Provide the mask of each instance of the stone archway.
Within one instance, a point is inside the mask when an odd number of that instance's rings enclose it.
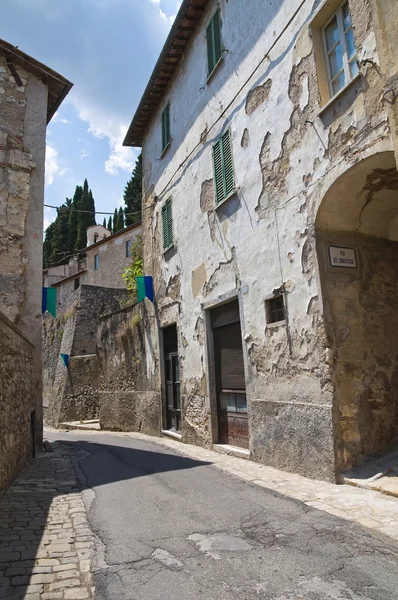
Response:
[[[355,466],[398,447],[398,174],[393,152],[382,152],[360,161],[337,179],[326,194],[319,208],[316,219],[316,234],[320,276],[328,344],[327,359],[333,368],[335,447],[337,472]]]

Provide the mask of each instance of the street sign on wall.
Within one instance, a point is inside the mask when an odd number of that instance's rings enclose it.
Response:
[[[347,268],[357,268],[357,263],[356,256],[354,248],[347,247],[333,246],[329,246],[329,254],[330,264],[332,267]]]

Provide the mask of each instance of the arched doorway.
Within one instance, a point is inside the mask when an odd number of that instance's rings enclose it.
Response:
[[[319,208],[316,219],[317,248],[328,348],[327,359],[333,368],[336,471],[356,466],[398,447],[398,174],[393,152],[383,152],[360,161],[341,176],[327,192]]]

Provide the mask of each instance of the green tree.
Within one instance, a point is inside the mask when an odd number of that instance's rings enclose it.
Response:
[[[68,262],[70,253],[68,244],[69,232],[69,220],[72,200],[67,198],[64,204],[57,209],[57,216],[55,221],[54,234],[52,245],[51,262],[60,264]]]
[[[132,244],[131,249],[131,262],[129,266],[124,270],[122,277],[124,279],[127,289],[131,291],[137,291],[137,285],[136,278],[143,275],[143,269],[142,246],[142,236],[138,235]]]
[[[112,216],[110,216],[108,220],[107,228],[112,234],[113,229],[112,220]]]
[[[118,212],[116,208],[115,207],[113,219],[113,224],[112,233],[117,233],[115,232],[119,230],[117,228],[118,226]]]
[[[142,168],[142,153],[138,157],[130,179],[126,185],[124,192],[125,211],[125,226],[133,224],[141,220],[142,204],[142,179],[143,175]]]
[[[70,254],[73,254],[75,250],[78,231],[79,216],[78,209],[80,209],[81,199],[83,191],[82,186],[76,186],[76,187],[72,201],[71,206],[69,217],[68,230],[68,250]]]
[[[54,238],[55,226],[55,221],[46,228],[45,237],[43,245],[43,268],[47,268],[51,266],[51,257]]]
[[[117,227],[116,231],[120,231],[120,230],[124,229],[124,212],[122,207],[120,207],[118,212],[117,219]]]
[[[93,196],[91,191],[89,188],[87,179],[85,179],[80,203],[80,211],[78,221],[78,228],[77,237],[75,245],[75,252],[77,253],[85,248],[87,244],[87,228],[96,224],[95,217],[95,205]]]
[[[106,228],[107,227],[106,223],[106,219],[104,216],[103,223],[103,227]]]

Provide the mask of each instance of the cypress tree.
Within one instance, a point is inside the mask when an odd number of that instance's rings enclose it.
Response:
[[[103,227],[106,228],[107,227],[106,223],[106,219],[104,216],[103,223]]]
[[[83,251],[87,244],[87,228],[96,224],[95,217],[95,206],[93,196],[88,184],[87,179],[85,179],[80,203],[80,210],[85,211],[80,213],[79,212],[77,237],[75,245],[75,252]]]
[[[83,190],[82,186],[76,186],[75,192],[72,200],[69,218],[68,229],[68,250],[70,254],[74,254],[75,250],[78,231],[79,214],[77,211],[80,207],[81,199]]]
[[[120,207],[118,212],[117,231],[124,229],[124,212],[122,207]]]
[[[116,208],[115,207],[113,219],[113,224],[112,233],[117,233],[115,232],[119,230],[117,228],[118,226],[118,212]]]
[[[125,213],[125,227],[141,220],[142,204],[142,179],[143,175],[142,168],[142,153],[138,157],[131,177],[126,186],[124,191]],[[138,213],[132,215],[127,213]]]
[[[112,216],[109,216],[107,227],[107,228],[112,234],[113,229],[112,220]]]

